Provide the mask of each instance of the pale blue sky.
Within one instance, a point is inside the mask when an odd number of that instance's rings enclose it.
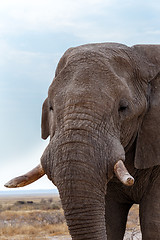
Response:
[[[1,135],[0,142],[0,160],[1,164],[0,183],[0,190],[5,190],[2,185],[11,178],[26,172],[39,163],[39,159],[47,143],[46,141],[41,140],[40,133],[41,108],[43,101],[47,95],[48,88],[54,76],[55,69],[59,59],[67,48],[87,43],[96,42],[119,42],[130,46],[134,44],[160,44],[160,4],[159,0],[142,0],[140,1],[132,0],[48,0],[0,0],[0,105],[0,131]],[[42,179],[24,189],[47,188],[52,188],[52,185],[46,177]]]

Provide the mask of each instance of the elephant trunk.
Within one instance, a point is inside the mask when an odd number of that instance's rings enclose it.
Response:
[[[107,239],[106,235],[105,216],[105,186],[102,188],[100,180],[96,177],[97,173],[91,168],[87,167],[81,163],[76,163],[75,166],[72,162],[68,168],[62,169],[57,170],[59,175],[55,177],[56,179],[56,184],[58,188],[67,223],[72,239],[77,240],[87,239],[98,240],[103,240]]]
[[[87,191],[87,189],[84,190],[80,189],[75,190],[78,192],[75,194],[73,196],[71,191],[70,195],[63,195],[63,193],[64,189],[59,188],[62,205],[64,210],[65,216],[70,233],[72,237],[72,239],[77,240],[87,239],[98,240],[107,240],[106,233],[105,218],[104,214],[105,212],[104,195],[95,196],[96,194]],[[100,198],[101,196],[101,201],[97,198]],[[74,188],[74,183],[73,186]]]
[[[69,128],[60,135],[54,138],[52,143],[55,149],[53,163],[53,169],[49,174],[49,178],[53,180],[59,191],[63,209],[69,230],[73,240],[91,239],[94,240],[103,240],[107,239],[106,235],[105,216],[105,204],[106,182],[105,162],[103,161],[99,162],[94,159],[99,158],[100,152],[100,146],[95,146],[96,140],[89,132],[81,129],[77,129]],[[45,160],[42,160],[42,165],[45,169]]]

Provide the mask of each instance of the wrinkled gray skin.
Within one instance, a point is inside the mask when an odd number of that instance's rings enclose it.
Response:
[[[59,62],[54,79],[49,89],[48,96],[43,105],[42,118],[42,138],[46,139],[50,134],[50,142],[40,160],[47,176],[58,188],[70,233],[73,240],[107,240],[122,240],[125,231],[127,215],[131,205],[137,202],[140,206],[140,221],[143,240],[160,240],[160,165],[160,64],[160,45],[138,45],[131,47],[113,43],[83,45],[67,50]],[[135,178],[135,184],[131,187],[124,186],[113,174],[113,166],[121,158],[124,162],[129,171]]]

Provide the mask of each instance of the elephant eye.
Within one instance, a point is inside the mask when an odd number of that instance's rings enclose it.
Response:
[[[50,104],[49,110],[52,111],[53,109],[53,108]]]
[[[119,104],[118,112],[125,112],[128,108],[128,102],[125,100],[121,100]]]

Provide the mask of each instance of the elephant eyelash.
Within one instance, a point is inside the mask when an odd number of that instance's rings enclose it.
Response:
[[[50,111],[53,111],[53,107],[51,105],[49,108]]]

